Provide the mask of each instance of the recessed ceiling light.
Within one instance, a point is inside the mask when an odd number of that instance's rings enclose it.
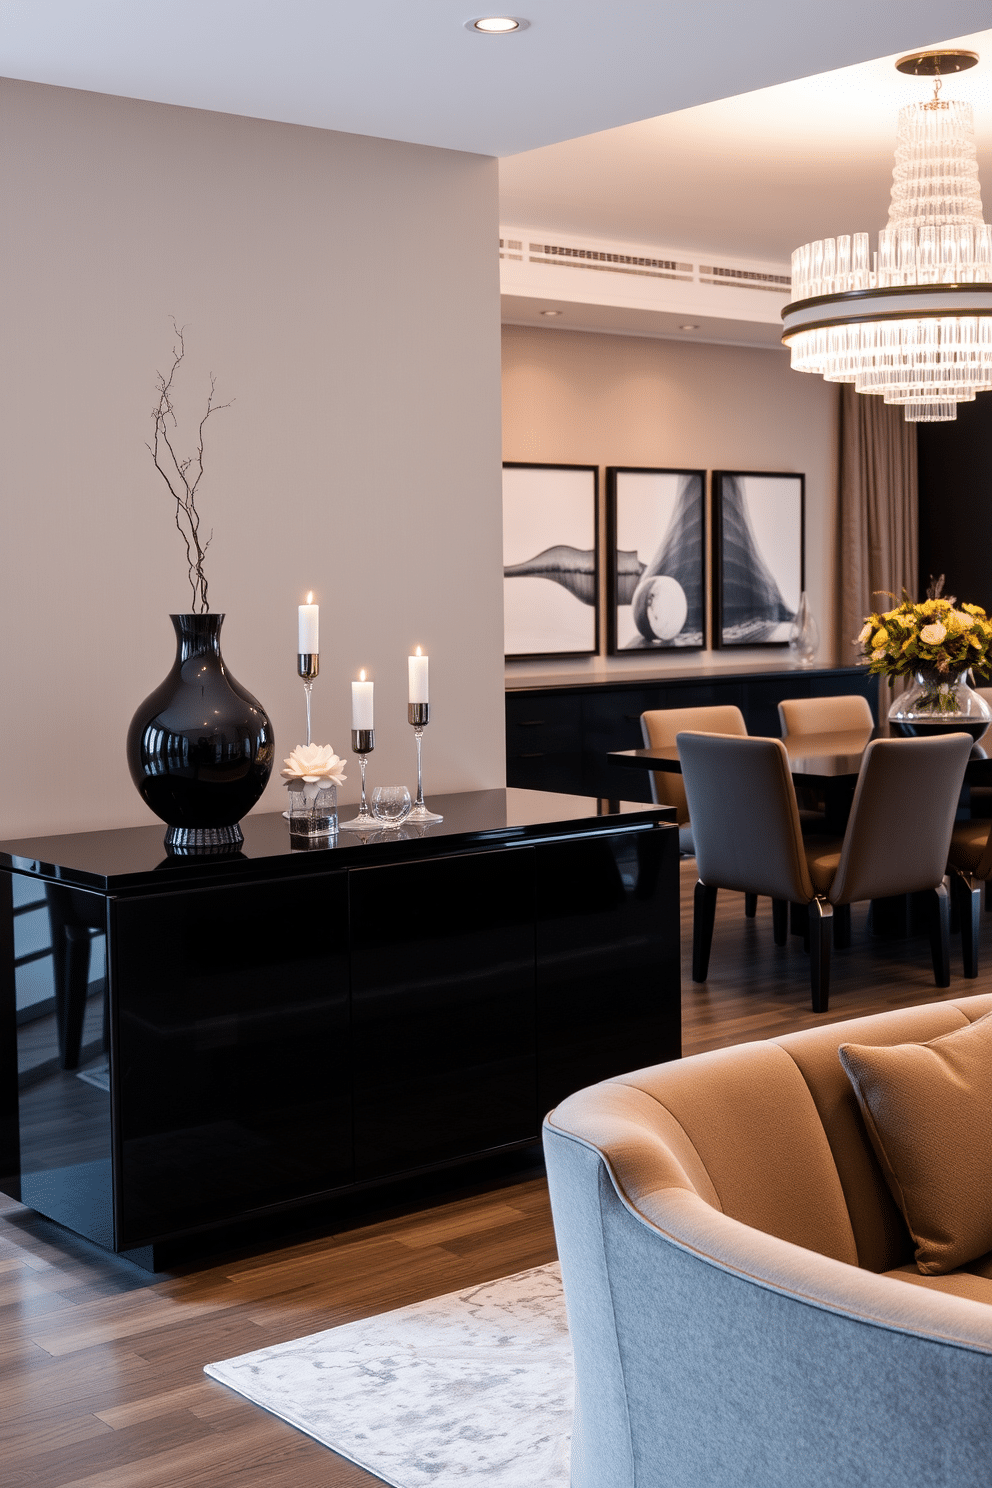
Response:
[[[698,324],[691,323],[687,323],[679,326],[678,328],[682,331],[693,331],[699,328]]]
[[[554,309],[541,310],[540,314],[545,317],[559,317],[562,313],[560,310]]]
[[[483,34],[498,35],[508,34],[528,28],[530,23],[525,18],[505,16],[487,16],[464,22],[466,28]]]

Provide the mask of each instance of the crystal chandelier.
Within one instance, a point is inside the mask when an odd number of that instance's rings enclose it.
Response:
[[[792,302],[783,309],[783,342],[791,348],[792,368],[838,382],[853,382],[858,392],[881,395],[887,403],[903,406],[908,421],[942,421],[956,418],[957,405],[992,387],[992,228],[983,218],[971,105],[940,99],[941,74],[962,71],[979,61],[974,52],[946,51],[914,54],[897,62],[899,71],[935,77],[934,99],[901,108],[888,224],[878,235],[877,253],[871,258],[867,232],[830,238],[803,245],[792,254]]]

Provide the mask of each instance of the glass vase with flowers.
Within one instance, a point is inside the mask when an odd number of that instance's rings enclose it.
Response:
[[[991,668],[992,623],[983,608],[943,594],[944,576],[932,580],[925,600],[916,604],[908,598],[893,609],[868,615],[857,640],[870,673],[887,676],[891,687],[896,677],[912,677],[911,686],[896,698],[889,710],[888,719],[894,731],[906,735],[924,735],[956,730],[969,733],[977,742],[992,721],[992,707],[968,684],[969,673],[986,678]]]

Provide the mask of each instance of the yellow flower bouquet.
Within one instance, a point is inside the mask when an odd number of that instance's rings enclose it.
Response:
[[[890,684],[895,677],[914,676],[923,689],[915,705],[922,712],[953,713],[959,710],[953,686],[970,671],[985,677],[992,668],[989,655],[992,645],[992,623],[982,607],[967,603],[959,605],[954,597],[942,597],[943,578],[932,584],[927,599],[917,604],[908,599],[889,611],[868,615],[856,642],[862,649],[861,660],[872,674],[888,676]]]

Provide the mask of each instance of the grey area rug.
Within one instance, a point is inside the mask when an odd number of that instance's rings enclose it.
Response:
[[[555,1263],[205,1367],[206,1373],[397,1488],[559,1488],[568,1488],[572,1392],[572,1364],[559,1266]]]

